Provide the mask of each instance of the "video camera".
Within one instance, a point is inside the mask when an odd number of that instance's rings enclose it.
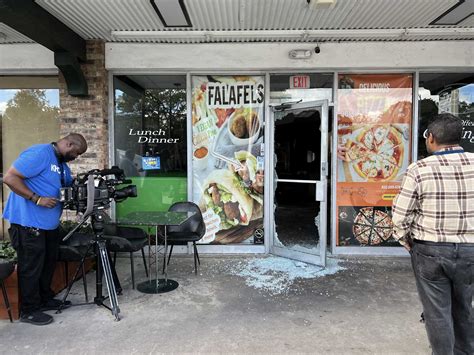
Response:
[[[65,209],[71,209],[84,214],[85,216],[97,210],[108,208],[112,200],[120,202],[129,197],[137,197],[137,192],[136,185],[131,185],[118,189],[115,187],[119,185],[133,182],[125,178],[124,171],[116,166],[111,167],[113,168],[100,170],[96,169],[80,174],[74,179],[71,187],[60,188],[60,197],[59,201],[63,203]]]

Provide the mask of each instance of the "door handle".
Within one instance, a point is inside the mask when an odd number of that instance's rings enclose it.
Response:
[[[316,193],[315,200],[318,201],[325,201],[326,199],[326,183],[323,181],[317,181],[316,184]]]
[[[328,174],[328,166],[327,162],[323,161],[322,163],[321,161],[321,171],[326,177]]]

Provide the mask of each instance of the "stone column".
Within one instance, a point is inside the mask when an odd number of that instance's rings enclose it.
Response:
[[[84,74],[88,85],[88,91],[89,95],[86,97],[76,97],[68,95],[66,84],[61,72],[59,76],[60,90],[60,136],[62,137],[72,132],[79,133],[85,137],[88,143],[88,149],[86,153],[70,164],[73,174],[81,173],[93,169],[102,169],[108,167],[109,158],[108,155],[108,140],[109,136],[108,127],[108,76],[105,66],[105,45],[103,41],[99,40],[89,40],[86,46],[87,62],[80,64]]]

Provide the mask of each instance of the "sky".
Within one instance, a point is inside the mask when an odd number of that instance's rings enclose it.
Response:
[[[464,101],[468,103],[473,103],[474,101],[474,84],[470,84],[465,86],[460,89],[460,101]]]
[[[8,101],[13,98],[15,94],[18,90],[14,89],[0,89],[0,114],[3,114],[6,108]],[[48,102],[49,105],[52,106],[59,107],[59,90],[55,89],[47,89],[46,92],[46,98]]]
[[[469,104],[474,102],[474,84],[469,84],[464,86],[459,89],[459,101],[463,101]],[[419,96],[422,100],[427,98],[432,100],[438,103],[439,101],[439,95],[431,95],[431,92],[428,90],[420,87],[419,92]]]

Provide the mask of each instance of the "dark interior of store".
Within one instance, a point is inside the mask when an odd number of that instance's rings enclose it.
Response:
[[[320,146],[321,142],[320,121],[320,113],[314,109],[290,113],[275,121],[275,137],[276,173],[279,179],[304,180],[319,180],[320,172]],[[319,212],[319,202],[315,201],[315,183],[284,182],[280,181],[276,184],[275,201],[275,216],[276,232],[281,243],[286,246],[298,245],[310,249],[316,247],[319,237],[318,231],[314,221]]]

